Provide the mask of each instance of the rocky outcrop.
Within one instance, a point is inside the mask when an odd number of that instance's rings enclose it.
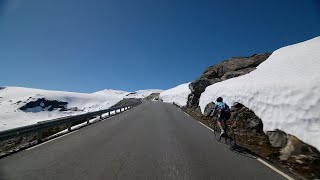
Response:
[[[192,108],[196,108],[199,103],[199,99],[201,95],[205,90],[205,88],[215,83],[246,74],[254,70],[260,64],[268,58],[272,53],[265,53],[263,54],[255,54],[249,57],[237,57],[226,60],[216,65],[210,67],[206,69],[200,77],[194,81],[190,83],[189,87],[191,91],[191,93],[188,98],[187,107]]]
[[[58,109],[61,111],[67,111],[67,104],[69,103],[55,100],[48,100],[44,98],[40,98],[35,101],[31,101],[26,104],[18,109],[27,112],[37,112],[46,110],[48,111],[52,111],[56,109]]]
[[[141,102],[141,99],[137,98],[125,98],[123,99],[111,107],[112,109],[112,107],[123,106],[129,105],[134,103],[138,103]]]
[[[268,131],[266,134],[268,135],[270,144],[274,147],[278,147],[282,148],[286,146],[287,142],[287,134],[285,132],[278,130],[274,130],[276,131]]]
[[[317,152],[317,149],[303,142],[296,137],[291,135],[287,135],[287,142],[285,146],[281,149],[280,154],[281,152],[280,159],[283,160],[287,160],[292,157],[295,158],[297,158],[297,156],[301,156],[300,157],[298,162],[302,163],[303,162],[302,159],[304,159],[310,161],[317,159],[320,159],[320,154],[318,150]]]
[[[127,96],[134,95],[138,93],[136,92],[131,92],[126,95]]]
[[[205,108],[203,115],[207,117],[209,116],[213,116],[212,112],[213,114],[213,109],[215,105],[212,101],[211,103],[207,104],[207,106]]]
[[[239,103],[236,103],[235,105],[231,107],[231,115],[230,120],[235,122],[235,124],[234,124],[239,135],[250,133],[259,134],[263,134],[263,125],[262,121],[259,117],[255,115],[255,113],[243,105]]]
[[[148,100],[152,101],[153,100],[158,101],[159,99],[160,93],[153,93],[143,99]]]

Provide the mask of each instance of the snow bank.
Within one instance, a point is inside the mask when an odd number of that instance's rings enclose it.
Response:
[[[231,79],[209,86],[201,96],[199,104],[203,113],[206,105],[220,96],[229,104],[236,102],[241,103],[252,110],[262,119],[264,126],[264,131],[279,129],[296,136],[300,139],[320,150],[320,36],[308,41],[278,49],[264,62],[258,66],[256,70],[246,75]]]
[[[112,106],[118,102],[123,99],[128,92],[120,91],[113,90],[108,93],[95,93],[91,94],[57,91],[51,91],[38,89],[15,87],[7,87],[0,90],[0,131],[3,130],[17,127],[37,123],[35,122],[71,115],[80,114],[92,111],[96,111],[102,109],[106,109]],[[67,102],[67,108],[77,107],[77,110],[59,111],[61,110],[45,111],[41,111],[41,107],[37,107],[26,110],[30,112],[26,112],[18,109],[29,102],[34,101],[41,98],[44,98],[48,100],[55,100],[60,101]],[[32,110],[37,110],[33,112],[31,112]]]
[[[190,88],[189,90],[189,84],[191,83],[186,83],[164,91],[160,93],[160,99],[161,99],[165,102],[174,103],[182,107],[182,106],[186,106],[188,98],[188,96],[191,92]]]

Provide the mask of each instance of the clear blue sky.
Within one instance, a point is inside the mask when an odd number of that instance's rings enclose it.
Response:
[[[224,59],[236,56],[246,56],[256,53],[271,52],[283,46],[303,41],[320,35],[320,0],[266,0],[262,1],[252,0],[247,1],[229,0],[196,0],[192,1],[186,0],[177,1],[172,0],[28,0],[0,0],[0,86],[17,86],[81,92],[92,92],[108,88],[132,91],[140,89],[154,88],[167,89],[179,84],[191,81],[198,77],[206,67],[215,64]]]

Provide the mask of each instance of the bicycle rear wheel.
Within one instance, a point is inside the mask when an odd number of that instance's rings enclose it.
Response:
[[[214,126],[214,130],[213,128],[215,137],[219,142],[221,139],[221,135],[220,137],[221,129],[219,128],[220,127]]]
[[[236,140],[235,135],[233,129],[229,129],[227,140],[226,139],[227,144],[231,150],[235,149],[236,145]]]

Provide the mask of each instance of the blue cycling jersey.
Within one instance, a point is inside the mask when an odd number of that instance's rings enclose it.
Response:
[[[217,108],[221,110],[226,109],[229,107],[225,104],[227,103],[220,102],[216,102],[215,104],[215,108]]]

